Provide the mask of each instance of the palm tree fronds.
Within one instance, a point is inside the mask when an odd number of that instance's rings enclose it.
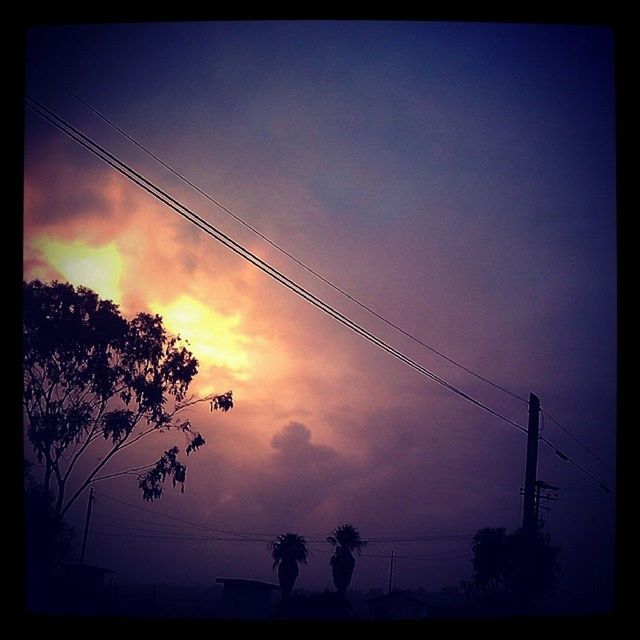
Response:
[[[349,524],[346,524],[338,526],[326,540],[333,546],[336,547],[336,551],[340,548],[350,551],[356,551],[360,553],[362,548],[366,546],[366,542],[362,540],[357,528]]]
[[[294,533],[286,533],[278,536],[275,542],[271,543],[272,558],[274,559],[273,569],[275,569],[280,563],[293,561],[306,563],[310,553],[307,547],[306,539],[302,536]]]

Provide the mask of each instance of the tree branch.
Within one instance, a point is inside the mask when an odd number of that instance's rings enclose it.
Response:
[[[92,483],[99,481],[124,475],[137,475],[135,472],[150,468],[156,465],[154,463],[142,466],[133,468],[94,478],[91,482]]]
[[[158,427],[155,425],[139,433],[134,439],[127,443],[122,446],[121,449],[124,449],[129,447],[136,443],[139,440],[150,433],[158,430]]]
[[[122,449],[128,448],[137,442],[145,436],[154,431],[158,430],[158,426],[154,426],[137,435],[134,439],[123,446]]]
[[[40,396],[44,396],[45,392],[41,380],[39,380],[35,374],[35,371],[31,368],[27,368],[23,371],[29,376],[31,383],[37,385],[39,393],[34,394],[40,413],[44,416],[44,410],[40,400]]]
[[[195,400],[193,396],[186,400],[181,403],[177,403],[172,413],[170,414],[172,417],[180,412],[185,409],[200,403],[205,402],[211,402],[212,400],[218,394],[211,394],[200,398],[195,398]]]
[[[60,470],[57,459],[53,461],[52,466],[58,487],[55,510],[56,518],[60,518],[62,506],[64,499],[65,487],[65,483],[61,476]]]
[[[143,414],[140,409],[134,421],[132,429],[122,440],[115,444],[109,452],[95,468],[90,473],[85,480],[76,491],[64,507],[61,514],[63,516],[70,507],[78,498],[94,478],[97,473],[103,468],[116,453],[124,448],[127,440],[130,436]]]
[[[46,464],[45,467],[45,473],[43,485],[45,495],[49,495],[50,487],[50,482],[52,471],[52,467],[50,457],[47,455],[45,455]]]
[[[74,467],[78,460],[90,444],[95,439],[93,436],[96,432],[98,424],[106,408],[107,400],[102,400],[100,409],[96,417],[93,422],[93,424],[85,441],[78,452],[74,455],[64,475],[64,482],[68,479]]]

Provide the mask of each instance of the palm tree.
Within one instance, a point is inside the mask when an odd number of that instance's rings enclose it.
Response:
[[[332,570],[333,581],[338,594],[343,598],[350,583],[355,565],[355,559],[352,552],[356,551],[360,554],[362,549],[367,543],[361,539],[359,532],[355,527],[349,524],[338,526],[326,540],[334,547],[334,552],[330,559],[330,563]]]
[[[287,598],[292,590],[299,572],[298,563],[302,562],[306,563],[309,552],[304,537],[294,533],[287,533],[278,536],[275,542],[271,543],[272,556],[274,561],[273,565],[273,569],[278,568],[278,577],[283,599]]]

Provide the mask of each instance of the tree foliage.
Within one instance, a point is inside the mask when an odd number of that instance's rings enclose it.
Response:
[[[115,457],[151,434],[180,432],[186,441],[185,454],[189,454],[205,444],[205,439],[181,413],[187,408],[201,402],[209,402],[212,410],[227,411],[233,407],[232,392],[200,398],[188,394],[189,386],[198,370],[198,362],[178,337],[167,334],[160,316],[140,312],[131,320],[124,319],[114,302],[101,299],[90,289],[57,282],[47,284],[36,280],[23,284],[24,335],[23,340],[23,402],[27,439],[44,469],[42,487],[44,495],[55,495],[54,512],[58,521],[89,485],[102,479],[128,475],[136,476],[144,499],[153,500],[161,497],[166,479],[184,488],[187,467],[179,460],[179,447],[167,449],[156,461],[138,467],[111,471],[106,467]],[[98,463],[87,466],[80,462],[90,457],[94,460],[100,447]]]
[[[332,571],[332,578],[338,594],[344,595],[350,584],[355,566],[355,559],[352,552],[357,551],[359,555],[362,549],[367,543],[361,539],[360,533],[353,525],[345,524],[337,527],[326,540],[334,547],[334,552],[330,559],[330,564]]]
[[[521,528],[508,534],[504,528],[487,528],[480,529],[475,535],[472,542],[473,560],[473,582],[467,585],[467,590],[480,599],[507,602],[518,601],[525,594],[539,600],[552,594],[556,585],[558,567],[557,558],[560,548],[552,545],[549,533],[538,532],[530,571],[525,571],[525,559],[524,538]]]
[[[298,562],[306,563],[309,553],[306,541],[303,536],[293,533],[286,533],[278,536],[275,542],[271,543],[271,554],[274,561],[273,568],[278,570],[278,576],[282,597],[287,598],[292,590],[299,571]]]
[[[45,494],[43,488],[33,477],[31,471],[32,465],[25,460],[24,484],[25,502],[24,514],[25,518],[27,575],[33,577],[49,571],[52,566],[70,559],[74,546],[75,528],[64,522],[56,524],[52,496]]]
[[[360,554],[363,547],[365,547],[367,543],[363,541],[357,528],[349,524],[339,526],[333,531],[331,535],[327,537],[327,541],[333,546],[336,551],[339,549],[343,549],[350,552],[356,551]]]
[[[294,533],[286,533],[278,536],[275,542],[271,543],[271,549],[272,557],[274,561],[273,566],[275,568],[284,562],[301,562],[306,563],[309,555],[309,551],[304,537]]]

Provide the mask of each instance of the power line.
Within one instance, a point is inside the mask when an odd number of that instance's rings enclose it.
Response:
[[[132,533],[115,533],[100,531],[93,531],[92,535],[106,536],[111,537],[122,537],[130,539],[155,540],[202,542],[219,542],[216,538],[203,536],[182,536],[160,535],[144,535]],[[433,554],[409,555],[403,554],[394,556],[399,559],[412,560],[435,561],[449,561],[461,559],[468,559],[468,554],[447,555]],[[388,560],[388,555],[362,553],[359,558],[383,559]],[[313,553],[320,553],[329,554],[333,553],[330,549],[316,548],[309,547],[308,550]],[[247,540],[243,542],[254,542],[263,543],[266,541],[258,540]],[[240,542],[240,540],[232,540],[235,542]]]
[[[445,554],[452,554],[451,550],[444,552],[436,552],[432,554],[394,554],[394,558],[409,560],[424,560],[443,561],[460,559],[469,557],[468,554],[459,554],[452,556],[448,556]],[[374,554],[363,552],[356,557],[361,558],[369,558],[389,560],[389,554]],[[324,548],[309,547],[309,550],[316,553],[333,554],[332,550]]]
[[[128,525],[122,525],[109,522],[98,522],[104,526],[127,528],[133,530],[139,524],[163,528],[174,527],[174,528],[166,533],[181,533],[183,530],[189,533],[193,533],[193,529],[204,529],[209,530],[210,526],[200,523],[193,523],[177,529],[172,523],[157,522],[153,520],[136,518],[131,518],[109,514],[98,514],[95,519],[108,521],[115,520],[127,523],[134,523],[134,526]],[[257,532],[246,532],[223,530],[219,530],[220,533],[236,535],[248,535],[257,536],[274,537],[278,534],[273,533]],[[119,503],[138,509],[143,507],[120,500]],[[147,511],[153,515],[159,515],[167,518],[167,514],[145,509]],[[102,494],[99,495],[118,502],[118,500]],[[163,532],[156,529],[155,532]]]
[[[451,536],[447,535],[437,536],[425,536],[401,538],[367,538],[367,544],[416,543],[447,542],[460,542],[470,540],[473,536],[473,534],[465,535],[463,536]]]
[[[137,525],[144,525],[163,528],[174,527],[169,533],[180,533],[184,532],[193,533],[192,529],[209,529],[209,526],[202,523],[193,523],[176,529],[172,523],[159,522],[154,520],[128,517],[103,513],[96,515],[93,519],[103,526],[124,528],[132,530],[137,529]],[[368,545],[377,544],[391,544],[404,543],[415,544],[439,542],[444,543],[465,542],[473,538],[474,533],[440,533],[438,534],[419,534],[401,537],[380,535],[376,536],[367,536],[366,541]],[[139,506],[101,493],[99,496],[116,501],[124,505],[137,509],[143,509],[153,515],[165,517],[167,514],[144,508]],[[267,532],[220,530],[235,535],[239,534],[275,538],[278,534],[274,532]],[[326,542],[326,536],[314,534],[304,536],[307,541],[313,543]],[[117,521],[127,523],[133,523],[133,526],[126,524],[122,525],[110,522]],[[154,532],[163,532],[155,530]]]
[[[80,96],[49,71],[45,69],[37,63],[33,62],[34,66],[47,75],[66,91],[70,95],[128,140],[183,182],[281,253],[308,272],[375,317],[413,341],[457,367],[480,380],[509,395],[526,403],[527,399],[520,395],[515,393],[466,367],[423,341],[386,318],[364,303],[359,300],[293,255],[261,232],[198,186],[180,172],[164,161],[100,111]]]
[[[168,523],[162,523],[146,520],[121,518],[103,514],[95,517],[97,526],[139,533],[146,533],[174,535],[194,535],[194,529],[198,530],[204,527],[190,525],[179,528],[165,529],[174,525]],[[471,534],[460,537],[441,535],[439,536],[424,536],[408,538],[367,538],[367,544],[393,544],[406,543],[413,544],[454,543],[467,542],[472,538]],[[273,533],[251,532],[229,532],[233,535],[254,535],[256,538],[227,538],[217,537],[216,539],[221,541],[250,542],[255,541],[268,542],[270,538],[274,538],[277,534]],[[319,536],[310,536],[304,535],[305,539],[311,543],[326,542],[326,538]],[[109,522],[116,519],[134,523],[133,525]],[[140,523],[148,526],[138,527],[136,523]]]
[[[585,475],[592,479],[596,483],[598,484],[601,489],[608,493],[613,493],[611,489],[578,463],[560,450],[545,437],[540,437],[540,440],[549,447],[554,450],[554,453],[561,459],[570,463]]]
[[[69,137],[81,145],[184,218],[276,280],[307,301],[397,359],[456,394],[497,417],[526,434],[528,430],[457,388],[374,335],[290,279],[215,227],[126,164],[47,107],[31,97],[27,95],[27,104],[41,116]],[[568,461],[593,480],[604,490],[611,493],[610,489],[576,462],[561,452],[546,439],[540,438],[547,444],[563,459]]]
[[[99,531],[95,531],[91,533],[96,535],[112,537],[119,537],[139,539],[152,540],[190,541],[196,541],[209,542],[216,541],[216,539],[212,537],[200,536],[192,536],[162,535],[127,533],[118,533]]]
[[[218,528],[167,514],[143,507],[139,505],[135,505],[114,497],[100,493],[100,497],[136,509],[179,522],[193,526],[200,529],[214,531],[212,532],[248,537],[256,534],[249,532],[232,531]]]
[[[611,466],[599,456],[590,449],[587,445],[582,442],[575,436],[556,419],[549,413],[545,410],[541,409],[542,414],[546,416],[563,431],[573,440],[578,444],[585,450],[595,459],[608,468]]]
[[[107,522],[100,520],[96,523],[96,527],[138,533],[144,533],[165,535],[188,536],[196,535],[193,529],[189,530],[172,529],[168,530],[153,526],[149,527],[141,527],[131,526]],[[244,538],[240,541],[247,541]],[[223,539],[219,537],[218,539]]]
[[[267,542],[270,540],[259,538],[258,536],[274,539],[278,534],[270,532],[241,531],[217,528],[213,526],[167,514],[161,511],[157,511],[116,498],[100,492],[97,497],[106,499],[113,502],[157,516],[182,523],[198,529],[235,536],[242,536],[244,537],[233,541],[252,541]],[[372,536],[367,539],[367,543],[390,543],[409,542],[413,543],[426,542],[454,542],[470,540],[474,534],[429,534],[423,535],[409,536],[402,538],[379,536]],[[160,526],[170,526],[163,523],[153,522],[130,518],[100,514],[99,517],[115,519]],[[311,543],[326,542],[326,537],[315,535],[304,535],[305,539]],[[168,535],[176,532],[167,531]]]
[[[461,559],[467,559],[470,557],[466,554],[459,554],[452,556],[445,557],[437,556],[403,555],[394,554],[394,559],[434,561],[449,561]],[[362,557],[369,558],[377,558],[389,560],[389,555],[380,555],[362,554]]]
[[[161,189],[80,131],[72,125],[36,100],[27,95],[27,104],[40,115],[61,131],[149,193],[206,233],[214,238],[307,301],[383,350],[427,377],[524,433],[526,429],[446,381],[374,335],[290,279],[202,218],[197,214]]]
[[[143,533],[180,536],[194,536],[198,530],[202,530],[206,525],[188,525],[177,528],[172,524],[131,518],[125,518],[108,514],[99,514],[94,519],[98,527],[138,533]],[[411,537],[405,538],[370,538],[366,541],[368,545],[398,544],[405,543],[409,544],[458,543],[465,543],[472,539],[473,535],[458,536],[454,535],[441,534],[437,535]],[[227,535],[256,536],[238,538],[217,536],[215,539],[222,542],[252,542],[256,541],[268,543],[276,537],[276,533],[252,532],[234,532],[229,531]],[[326,542],[326,537],[320,536],[305,536],[305,540],[311,544]],[[114,520],[135,523],[133,524],[122,524],[111,521]],[[451,553],[447,549],[438,553]],[[205,536],[206,540],[212,536]],[[135,508],[137,505],[128,505]]]
[[[135,523],[134,525],[140,524],[149,525],[156,527],[175,527],[172,523],[159,522],[147,519],[135,518],[129,518],[121,516],[117,516],[110,514],[97,514],[96,519],[116,520],[118,521]],[[183,528],[189,530],[195,528],[201,528],[200,526],[192,525],[188,525]]]

